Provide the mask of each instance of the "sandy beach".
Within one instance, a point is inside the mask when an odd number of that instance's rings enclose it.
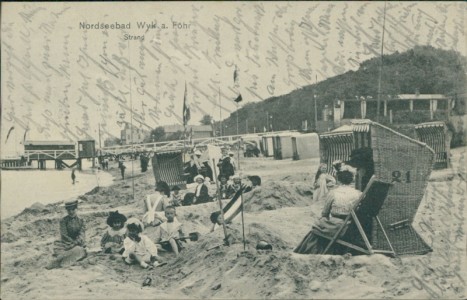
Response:
[[[241,174],[261,176],[263,185],[245,195],[245,232],[247,243],[245,252],[243,248],[240,218],[235,219],[229,230],[237,240],[230,247],[224,246],[208,251],[207,249],[222,243],[223,235],[222,228],[210,233],[210,213],[218,209],[216,202],[177,208],[178,219],[185,225],[185,232],[201,232],[200,241],[186,243],[186,248],[178,258],[162,254],[169,264],[150,270],[144,270],[136,266],[127,266],[119,258],[114,260],[107,255],[90,252],[87,258],[73,266],[46,271],[45,266],[50,261],[54,240],[59,239],[58,222],[66,213],[60,204],[34,205],[15,216],[1,221],[1,299],[178,299],[193,298],[252,299],[325,299],[380,299],[384,298],[415,299],[443,298],[461,299],[466,297],[467,270],[465,206],[466,176],[465,168],[467,147],[452,149],[452,169],[433,171],[425,196],[419,208],[414,224],[415,228],[433,249],[431,253],[419,256],[406,256],[391,258],[383,255],[363,256],[301,255],[293,253],[293,249],[307,233],[321,211],[323,203],[313,203],[311,185],[319,163],[317,159],[295,161],[266,158],[241,158]],[[98,248],[101,237],[106,227],[105,220],[109,212],[117,210],[129,217],[142,215],[142,202],[146,195],[154,190],[154,177],[151,170],[143,174],[136,168],[133,177],[128,172],[126,180],[121,180],[117,167],[113,164],[109,172],[116,177],[113,186],[97,188],[80,197],[79,215],[87,222],[88,249]],[[268,241],[273,247],[273,251],[263,252],[254,249],[259,240]],[[142,287],[143,280],[149,276],[152,280],[151,286]],[[215,185],[211,185],[210,191],[215,192]]]

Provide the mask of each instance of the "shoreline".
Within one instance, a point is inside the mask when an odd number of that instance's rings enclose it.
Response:
[[[24,199],[23,204],[19,204],[15,199],[15,192],[14,188],[21,188],[19,187],[13,187],[17,180],[24,178],[30,178],[31,175],[35,177],[37,175],[43,177],[38,181],[34,181],[34,186],[40,186],[46,180],[43,176],[48,174],[41,172],[48,171],[51,173],[51,180],[57,180],[64,181],[61,179],[64,174],[68,178],[70,170],[61,170],[49,169],[45,170],[33,169],[31,170],[20,170],[24,172],[8,171],[12,173],[2,175],[2,183],[4,187],[2,190],[2,204],[1,202],[2,221],[7,219],[16,217],[24,211],[34,205],[39,206],[55,205],[74,198],[79,198],[99,186],[113,186],[115,179],[115,175],[109,172],[100,170],[96,173],[97,169],[86,169],[77,173],[86,177],[80,181],[78,180],[77,184],[64,188],[55,191],[48,197],[40,193],[38,199],[34,198],[36,194],[30,191],[20,193]],[[5,187],[10,181],[12,185],[7,189]],[[34,199],[34,202],[28,200]],[[22,176],[26,174],[26,177]]]

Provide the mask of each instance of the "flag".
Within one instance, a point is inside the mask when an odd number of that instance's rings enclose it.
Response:
[[[187,92],[186,81],[185,84],[184,100],[183,105],[183,124],[185,127],[190,119],[190,111],[189,106],[188,108],[186,101],[187,103]]]
[[[239,95],[234,101],[237,103],[241,102],[243,100],[241,94],[239,94]]]
[[[237,65],[235,65],[235,68],[233,76],[234,84],[237,82],[238,74]]]
[[[24,143],[26,139],[26,135],[29,130],[29,128],[26,128],[23,139],[23,143]]]
[[[6,143],[12,131],[13,129],[14,131],[14,126],[13,126],[9,129],[5,142]]]
[[[189,143],[192,144],[193,136],[193,127],[191,127],[190,130],[189,139]]]

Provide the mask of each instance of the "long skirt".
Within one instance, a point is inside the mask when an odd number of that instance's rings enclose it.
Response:
[[[330,241],[319,236],[313,233],[314,230],[324,235],[331,237],[337,232],[344,222],[344,220],[337,218],[332,218],[332,216],[329,220],[324,218],[319,220],[313,227],[312,225],[312,230],[306,235],[299,245],[295,248],[293,252],[301,254],[318,254],[322,253],[327,245]],[[345,232],[345,229],[341,232]]]
[[[61,241],[57,241],[53,244],[55,245],[54,252],[55,259],[45,268],[50,269],[65,267],[70,266],[79,261],[83,259],[88,255],[84,247],[78,246],[73,247],[68,244]]]

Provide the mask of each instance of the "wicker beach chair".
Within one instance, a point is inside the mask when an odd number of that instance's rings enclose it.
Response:
[[[417,139],[431,147],[435,153],[434,169],[441,169],[449,167],[450,147],[450,135],[444,122],[429,122],[415,125],[415,128]]]
[[[319,135],[320,159],[321,163],[325,163],[327,166],[329,174],[335,175],[335,171],[333,168],[332,163],[337,160],[346,161],[350,158],[350,155],[353,149],[353,134],[350,130],[345,132],[330,132],[324,133]]]
[[[351,123],[354,136],[354,149],[365,148],[371,148],[374,167],[374,176],[379,181],[392,184],[388,190],[387,196],[379,211],[378,216],[382,226],[372,226],[372,244],[375,248],[389,251],[393,250],[397,255],[418,254],[424,254],[432,250],[418,234],[412,226],[417,210],[424,195],[433,164],[434,154],[433,150],[425,144],[410,138],[380,124],[367,120],[356,120]],[[388,237],[390,245],[386,242]]]
[[[182,189],[186,189],[186,183],[185,176],[183,172],[183,154],[181,150],[176,151],[156,152],[152,158],[152,162],[153,170],[156,182],[161,181],[166,181],[169,187],[178,186]]]
[[[412,224],[421,201],[424,195],[433,166],[434,156],[434,151],[424,143],[408,137],[378,123],[367,120],[352,120],[352,132],[333,132],[320,134],[320,150],[321,162],[328,164],[328,169],[333,171],[332,162],[336,160],[348,161],[354,151],[371,149],[372,173],[364,175],[369,179],[373,174],[378,181],[391,184],[388,190],[387,196],[380,209],[378,216],[381,226],[373,222],[370,243],[373,248],[389,252],[394,251],[397,255],[424,254],[432,250],[423,240],[413,228]],[[366,186],[357,175],[356,182],[356,188],[363,190]],[[358,168],[357,174],[362,170]]]
[[[327,236],[315,229],[312,230],[313,233],[329,241],[321,254],[326,254],[336,243],[364,254],[369,254],[380,253],[395,256],[396,254],[381,222],[378,216],[379,211],[383,204],[387,196],[390,184],[378,180],[373,176],[370,180],[364,191],[359,199],[355,204],[351,212],[345,219],[343,224],[333,236]],[[378,248],[381,243],[374,243],[372,237],[373,227],[378,227],[384,235],[386,246],[382,249]]]

